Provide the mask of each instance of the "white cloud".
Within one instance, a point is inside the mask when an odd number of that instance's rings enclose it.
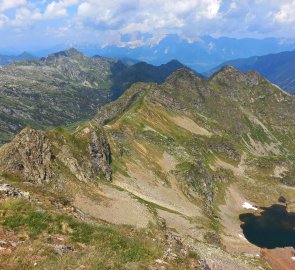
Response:
[[[80,1],[76,0],[63,0],[57,2],[55,1],[51,2],[48,4],[44,13],[44,17],[48,19],[53,19],[68,16],[67,6],[68,7],[74,5],[75,5]]]
[[[295,37],[295,15],[295,0],[183,0],[0,0],[0,28],[10,27],[20,29],[24,28],[37,30],[43,35],[73,39],[80,37],[82,41],[86,36],[94,42],[98,41],[105,44],[115,43],[121,46],[127,45],[134,46],[156,43],[167,34],[177,34],[190,42],[197,41],[201,35],[240,37],[265,37],[269,36],[284,37]]]
[[[223,0],[156,0],[152,1],[148,0],[120,0],[106,1],[86,0],[80,3],[77,13],[78,19],[86,28],[89,27],[95,29],[105,29],[111,31],[116,31],[122,35],[129,34],[136,37],[135,33],[148,33],[154,36],[162,36],[171,33],[180,33],[190,28],[190,31],[194,31],[198,33],[200,29],[195,25],[201,24],[206,21],[217,20],[219,17],[219,10]]]
[[[8,17],[3,14],[0,14],[0,29],[4,27],[9,20]]]
[[[32,24],[33,22],[37,20],[41,20],[43,17],[41,13],[38,9],[31,10],[25,7],[16,9],[15,18],[14,20],[11,20],[10,24],[16,27],[20,27],[22,28]]]
[[[205,1],[207,6],[207,9],[204,10],[203,15],[204,17],[209,19],[213,19],[217,17],[220,6],[222,1],[220,0],[216,0],[214,1]]]
[[[174,17],[181,17],[188,14],[192,14],[199,15],[196,17],[202,17],[210,19],[215,17],[217,14],[222,1],[220,0],[173,0],[175,1],[167,0],[156,0],[152,1],[148,0],[118,0],[108,1],[86,0],[79,5],[78,12],[78,16],[91,18],[97,21],[106,21],[110,19],[120,20],[124,18],[127,21],[131,21],[135,19],[159,18]]]
[[[42,0],[38,1],[18,0],[5,0],[0,3],[0,8],[7,10],[10,9],[14,9],[14,16],[7,17],[9,16],[3,15],[0,19],[0,28],[5,26],[10,27],[15,27],[19,31],[26,28],[31,27],[37,21],[41,21],[45,22],[52,19],[58,19],[67,16],[68,14],[67,8],[71,6],[79,3],[79,0],[70,0],[50,1],[50,2]],[[41,10],[38,5],[45,5],[45,9]]]
[[[28,2],[25,0],[0,0],[0,10],[1,12],[11,9],[13,9],[26,4]]]
[[[65,7],[63,7],[56,2],[51,2],[47,7],[44,14],[45,18],[50,18],[48,19],[63,17],[68,15],[67,10]]]
[[[285,24],[283,23],[289,24],[295,22],[295,16],[294,18],[295,10],[295,1],[288,1],[288,3],[283,4],[280,8],[280,10],[276,13],[274,15],[275,20],[279,22]]]

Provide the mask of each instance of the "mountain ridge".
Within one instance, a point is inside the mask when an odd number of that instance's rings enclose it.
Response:
[[[152,254],[148,257],[127,255],[116,266],[107,261],[100,262],[100,267],[112,269],[128,269],[131,264],[133,268],[159,269],[163,266],[169,269],[210,269],[217,268],[230,270],[243,269],[247,270],[270,269],[264,258],[256,255],[264,251],[244,239],[239,216],[255,210],[244,209],[242,205],[246,202],[262,208],[275,204],[281,195],[290,200],[294,197],[295,156],[295,96],[288,95],[256,73],[244,73],[227,66],[210,79],[200,77],[190,70],[180,69],[170,75],[163,84],[149,83],[135,83],[118,99],[100,108],[93,120],[79,123],[73,130],[57,128],[43,132],[26,129],[11,142],[0,147],[0,171],[3,182],[13,186],[23,194],[28,194],[34,199],[38,199],[38,207],[44,209],[44,213],[63,213],[83,220],[102,229],[101,224],[109,226],[108,236],[112,227],[127,235],[125,241],[103,237],[104,242],[85,225],[83,231],[91,236],[91,240],[83,242],[82,247],[68,238],[68,234],[75,236],[76,242],[86,238],[73,223],[64,219],[63,245],[75,249],[74,255],[70,252],[57,259],[53,252],[39,260],[37,265],[52,265],[56,267],[61,259],[65,259],[64,266],[79,267],[84,259],[95,270],[95,261],[108,251],[106,257],[113,258],[114,251],[117,256],[126,250],[142,250],[142,242],[138,242],[135,249],[125,245],[139,233],[146,244],[145,254]],[[45,229],[26,240],[23,245],[42,243],[32,249],[42,251],[60,235],[52,228],[47,233]],[[31,225],[26,223],[9,223],[11,210],[4,219],[18,240],[21,234],[16,231],[20,227],[28,231]],[[14,258],[12,254],[7,260],[12,264]],[[22,256],[16,255],[20,262],[24,260]],[[288,210],[293,211],[294,207],[290,204]],[[22,217],[23,211],[15,214]],[[102,245],[94,244],[96,240]]]
[[[293,94],[295,92],[294,79],[292,72],[294,69],[293,63],[295,58],[295,51],[287,51],[274,54],[270,54],[262,56],[254,56],[249,58],[245,58],[233,60],[224,63],[218,66],[212,70],[207,73],[209,74],[220,68],[225,65],[232,65],[244,72],[254,70],[258,72],[271,81],[286,91]]]
[[[91,119],[95,114],[97,108],[118,97],[133,83],[139,81],[152,81],[160,83],[176,69],[183,65],[175,61],[159,67],[146,64],[135,64],[136,66],[128,66],[118,59],[97,56],[89,58],[77,50],[73,48],[68,50],[52,54],[45,58],[39,60],[25,61],[19,63],[15,63],[1,68],[0,73],[1,80],[0,85],[0,90],[3,97],[0,103],[0,112],[1,116],[0,125],[1,142],[7,141],[24,126],[31,125],[34,127],[43,128],[69,124],[82,120]],[[144,66],[143,70],[138,70],[138,66]]]

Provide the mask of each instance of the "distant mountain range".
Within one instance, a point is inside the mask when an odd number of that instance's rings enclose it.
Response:
[[[81,43],[59,44],[50,48],[22,48],[30,51],[34,55],[40,57],[44,57],[55,52],[65,50],[74,47],[88,56],[99,55],[114,58],[127,59],[134,63],[142,61],[155,65],[165,64],[175,58],[185,65],[199,72],[204,72],[215,67],[220,64],[228,60],[251,57],[255,55],[259,56],[271,53],[294,50],[295,48],[295,40],[290,40],[275,38],[260,39],[250,38],[245,38],[241,39],[222,37],[216,38],[209,36],[202,36],[195,40],[189,40],[182,38],[177,35],[168,35],[161,40],[151,42],[146,40],[140,41],[136,43],[129,39],[124,39],[124,42],[113,45],[102,46],[98,44],[90,43]],[[2,48],[0,54],[19,54],[19,49],[10,50]]]
[[[224,38],[226,37],[216,38],[208,36],[203,36],[197,41],[190,41],[183,39],[176,35],[168,35],[157,44],[145,44],[135,47],[131,44],[107,46],[103,48],[95,45],[83,44],[74,44],[75,47],[87,55],[93,55],[97,54],[109,57],[116,57],[120,58],[125,57],[142,61],[155,65],[163,64],[173,59],[177,59],[182,63],[199,72],[203,72],[231,59],[245,58],[255,55],[264,55],[267,53],[276,53],[295,49],[295,41],[286,41],[274,38],[262,39],[244,38],[246,39]]]
[[[262,56],[256,56],[248,58],[232,60],[224,63],[209,71],[206,75],[209,75],[217,71],[222,67],[227,65],[231,65],[240,70],[246,72],[246,71],[255,70],[268,79],[279,86],[284,90],[290,93],[295,94],[295,51],[288,51],[275,54],[270,54]]]
[[[64,125],[93,117],[99,107],[117,98],[128,88],[135,82],[151,82],[160,83],[164,82],[166,78],[176,70],[185,66],[175,60],[163,65],[157,67],[142,62],[132,65],[117,59],[98,56],[88,57],[75,49],[58,52],[37,60],[17,62],[0,68],[0,143],[9,139],[24,126],[44,127]]]
[[[24,61],[29,60],[33,60],[38,58],[27,52],[23,52],[22,54],[14,56],[15,55],[0,55],[0,65],[7,65],[14,62]]]

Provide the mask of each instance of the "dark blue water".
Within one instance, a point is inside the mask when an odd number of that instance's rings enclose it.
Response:
[[[261,214],[257,216],[251,213],[241,214],[239,217],[243,224],[240,226],[243,230],[244,235],[248,241],[259,247],[263,248],[267,248],[271,249],[279,247],[291,247],[295,248],[295,212],[288,212],[286,206],[277,204],[275,204],[270,207],[260,208],[262,210]]]

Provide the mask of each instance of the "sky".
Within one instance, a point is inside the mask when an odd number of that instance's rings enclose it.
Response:
[[[295,39],[295,0],[152,0],[23,0],[0,0],[0,23],[1,47],[43,48],[60,44],[79,44],[88,43],[103,46],[112,44],[123,45],[127,42],[133,46],[156,43],[167,34],[176,34],[190,41],[195,41],[203,35],[210,35],[214,37],[224,36],[238,38],[250,37],[259,38],[271,37]]]

